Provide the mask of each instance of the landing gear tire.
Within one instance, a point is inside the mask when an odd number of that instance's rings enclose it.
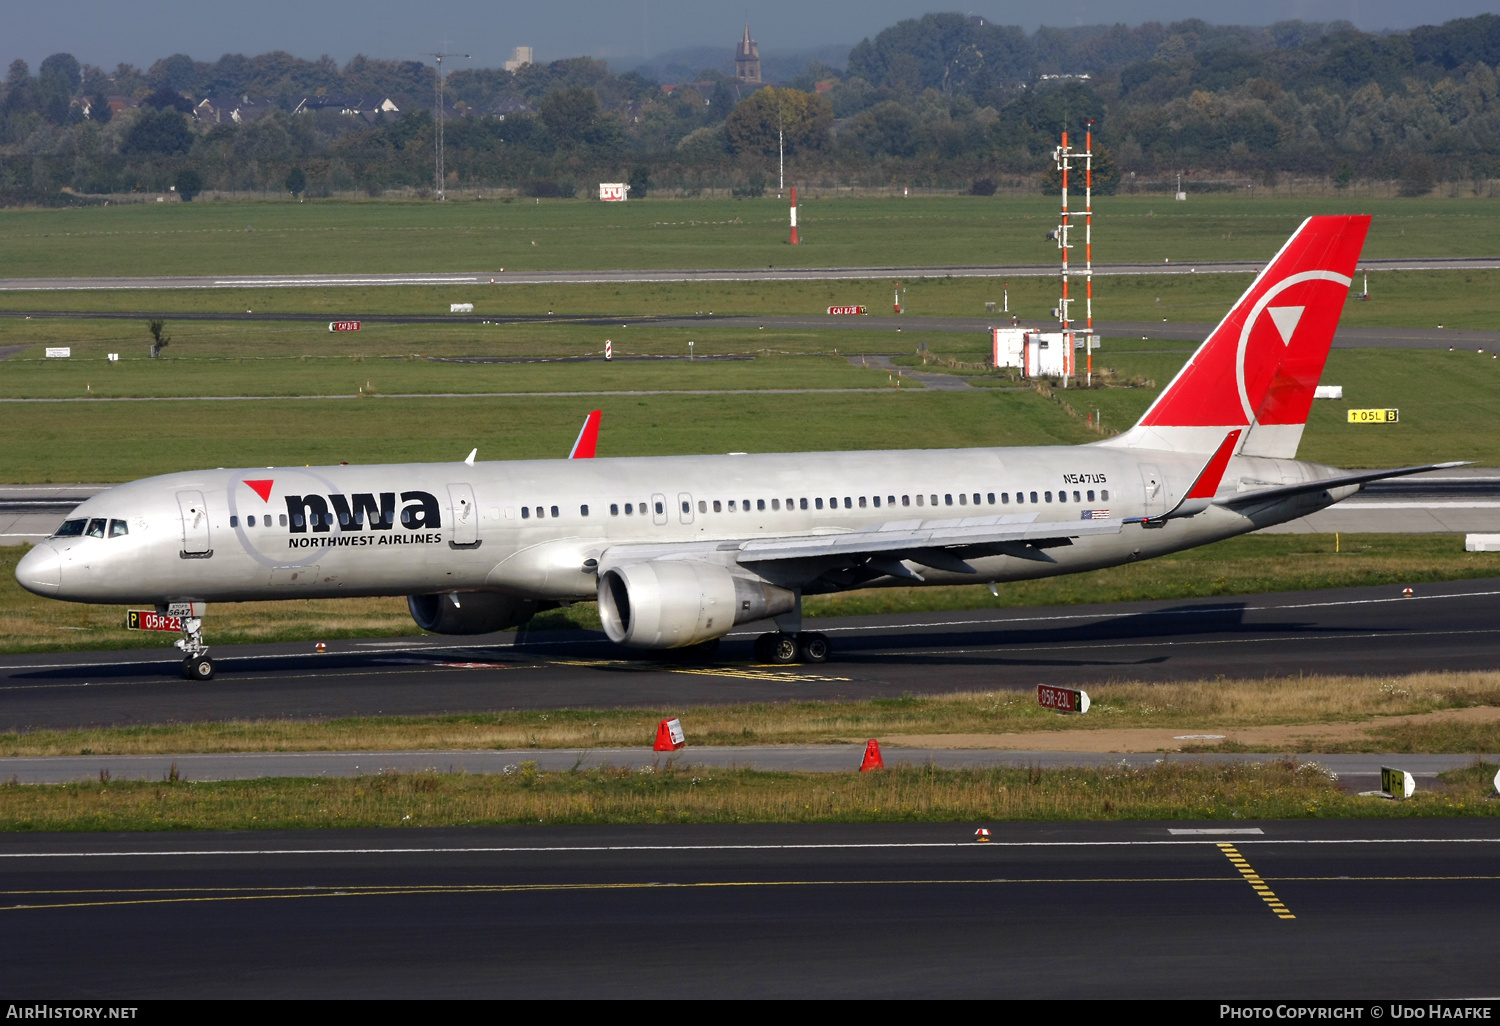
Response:
[[[798,661],[799,647],[795,636],[780,632],[773,632],[759,636],[755,643],[755,653],[757,662],[784,665]]]
[[[797,657],[804,663],[817,664],[825,662],[829,656],[830,646],[825,635],[815,632],[803,632],[796,636]]]
[[[207,681],[213,679],[215,671],[214,661],[207,656],[190,657],[183,660],[182,669],[184,678],[191,681]]]

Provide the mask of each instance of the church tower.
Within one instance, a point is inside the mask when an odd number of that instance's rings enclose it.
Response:
[[[737,46],[735,62],[735,77],[738,82],[757,83],[762,82],[761,67],[758,46],[751,38],[746,24],[743,37]]]

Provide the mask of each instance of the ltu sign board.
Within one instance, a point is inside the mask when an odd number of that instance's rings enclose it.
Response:
[[[599,183],[599,197],[601,201],[627,201],[627,185],[623,183]]]

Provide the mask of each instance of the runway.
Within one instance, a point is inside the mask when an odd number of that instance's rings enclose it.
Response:
[[[1500,989],[1493,924],[1500,911],[1500,822],[1449,820],[556,827],[112,835],[2,835],[1,951],[11,992],[89,998],[442,997],[963,997],[1247,999],[1347,998],[1363,1005],[1380,998],[1464,999]],[[972,841],[978,825],[991,829],[993,843]]]
[[[200,289],[335,288],[343,287],[657,283],[810,281],[887,279],[1053,277],[1059,273],[1056,265],[983,265],[690,269],[535,271],[509,271],[499,268],[490,271],[370,274],[145,276],[29,278],[0,279],[0,291],[36,291]],[[1094,276],[1129,275],[1241,274],[1259,272],[1264,263],[1249,261],[1212,261],[1193,264],[1149,263],[1101,263],[1094,265]],[[1500,268],[1500,258],[1398,258],[1361,261],[1360,268],[1375,271],[1482,270]]]
[[[595,632],[524,632],[455,639],[434,637],[329,642],[327,655],[313,654],[310,643],[214,647],[219,676],[207,684],[183,681],[173,649],[39,654],[0,657],[0,731],[239,719],[441,714],[518,708],[671,707],[763,701],[850,699],[965,690],[1030,689],[1039,683],[1085,685],[1118,680],[1170,681],[1306,673],[1377,675],[1442,670],[1494,670],[1500,633],[1500,578],[1417,585],[1412,598],[1403,598],[1398,580],[1387,586],[1188,600],[839,618],[810,621],[805,626],[828,633],[834,658],[818,666],[770,667],[751,663],[751,640],[769,625],[747,625],[731,633],[712,662],[620,649]],[[213,642],[211,606],[205,636]]]
[[[373,324],[572,324],[610,326],[734,329],[763,328],[786,331],[889,331],[987,334],[992,327],[1009,325],[1009,316],[986,317],[869,315],[850,317],[808,314],[747,316],[742,315],[656,316],[541,315],[500,313],[464,314],[371,314],[350,310],[338,318]],[[1341,325],[1335,330],[1334,348],[1493,349],[1500,345],[1500,331],[1430,327],[1371,327]],[[1154,339],[1200,343],[1216,325],[1207,322],[1099,321],[1095,323],[1095,332],[1103,338]],[[219,312],[184,312],[170,314],[173,320],[215,322],[328,323],[328,313],[263,313]],[[125,320],[148,320],[161,314],[153,311],[96,311],[18,310],[0,312],[2,318]],[[511,360],[477,358],[476,362],[536,362],[525,358]],[[569,360],[603,360],[602,356],[563,358]],[[1056,324],[1046,321],[1049,331]]]

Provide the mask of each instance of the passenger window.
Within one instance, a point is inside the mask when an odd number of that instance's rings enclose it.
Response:
[[[938,495],[934,494],[930,496],[930,504],[934,506],[938,505]]]
[[[764,511],[766,508],[766,503],[764,499],[757,499],[756,502],[756,507],[757,511]]]
[[[817,497],[815,500],[815,505],[817,509],[821,510],[824,504],[822,497]]]
[[[664,502],[655,502],[655,512],[658,514],[664,514]]]
[[[550,513],[551,517],[556,518],[560,516],[559,507],[554,505],[550,509]],[[660,509],[657,510],[660,512]]]
[[[859,508],[866,508],[867,504],[866,496],[860,496],[858,502]]]
[[[618,516],[620,511],[618,503],[611,503],[609,509],[610,507],[610,514],[613,516]]]
[[[530,518],[530,507],[521,507],[521,516],[523,520]]]
[[[959,498],[959,505],[967,505],[967,497],[965,493],[960,493]]]
[[[304,516],[300,512],[292,516],[294,526],[299,528],[304,526]]]
[[[586,518],[589,514],[589,508],[587,504],[582,504],[580,507],[580,515]]]
[[[1101,497],[1102,501],[1109,501],[1109,494],[1108,490],[1101,490]]]
[[[920,493],[916,497],[916,505],[921,508],[924,504],[924,497]]]
[[[128,535],[128,526],[126,522],[122,520],[115,519],[110,521],[109,534],[110,537],[119,537]]]
[[[780,511],[780,499],[773,498],[771,501],[771,507],[773,511]]]
[[[625,515],[633,515],[633,504],[627,502],[624,507]]]
[[[685,514],[691,514],[691,502],[687,500],[681,501],[681,512]]]
[[[804,497],[799,500],[799,505],[801,510],[808,510],[808,500]]]
[[[1030,493],[1030,503],[1036,503],[1039,501],[1037,492],[1034,491]]]
[[[979,493],[973,493],[973,504],[978,505],[980,504],[981,498]],[[993,503],[993,496],[991,496],[991,503]]]
[[[282,514],[278,518],[280,527],[287,527],[287,514]],[[385,522],[390,524],[393,514],[389,512],[385,516]]]
[[[541,506],[535,508],[535,516],[540,519],[545,518],[546,514],[545,508]]]
[[[722,504],[720,500],[713,500],[712,504],[713,512],[717,513],[722,512]]]
[[[1080,492],[1074,490],[1073,495],[1073,501],[1078,502],[1082,501],[1080,496]]]
[[[62,523],[54,534],[54,537],[77,537],[82,535],[88,522],[84,519],[75,519],[73,520],[66,520]]]
[[[338,515],[338,519],[341,526],[347,526],[350,522],[348,513],[340,512]]]
[[[230,516],[230,526],[233,528],[238,526],[238,516]]]
[[[872,497],[872,501],[875,508],[881,508],[881,497],[877,495]]]
[[[1045,501],[1048,503],[1051,503],[1053,499],[1053,495],[1051,491],[1046,491],[1044,494]]]
[[[736,512],[736,500],[728,500],[728,512]]]
[[[1001,493],[1001,504],[1009,504],[1010,500],[1009,493]]]
[[[751,509],[751,500],[745,499],[741,501],[741,510],[748,513]]]
[[[89,523],[86,533],[88,537],[101,538],[105,537],[105,525],[106,523],[104,519],[93,519]]]
[[[1095,490],[1087,490],[1087,500],[1091,502],[1095,501]]]
[[[707,513],[707,504],[705,500],[699,500],[697,506],[698,504],[698,513]]]
[[[853,508],[852,503],[852,498],[847,496],[843,499],[844,503],[844,508],[849,509]],[[860,503],[863,505],[863,502]]]
[[[995,493],[987,493],[987,498],[988,504],[992,505],[996,504],[996,497]],[[977,496],[976,501],[977,503]]]
[[[901,499],[901,505],[904,507],[910,505],[910,497],[904,494]]]

